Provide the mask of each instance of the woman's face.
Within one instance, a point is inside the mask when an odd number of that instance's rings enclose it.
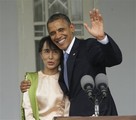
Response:
[[[59,50],[55,49],[51,49],[47,43],[45,42],[42,49],[41,53],[41,57],[43,61],[44,65],[45,68],[46,66],[46,71],[48,69],[49,70],[58,69],[59,63],[60,65],[60,60],[61,54]]]

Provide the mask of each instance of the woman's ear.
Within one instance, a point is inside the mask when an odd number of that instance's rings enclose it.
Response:
[[[39,54],[42,60],[43,60],[42,53],[40,51],[40,54]]]

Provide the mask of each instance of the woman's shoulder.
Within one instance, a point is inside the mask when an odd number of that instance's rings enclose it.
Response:
[[[31,80],[39,78],[38,77],[38,72],[26,72],[26,79]]]

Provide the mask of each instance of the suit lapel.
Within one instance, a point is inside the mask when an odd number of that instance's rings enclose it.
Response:
[[[67,65],[68,72],[68,76],[69,86],[70,86],[72,74],[73,72],[75,62],[78,52],[78,51],[80,40],[79,40],[76,38],[73,46],[67,61],[67,63],[68,67]]]

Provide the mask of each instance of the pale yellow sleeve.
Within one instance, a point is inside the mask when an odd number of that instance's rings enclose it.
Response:
[[[69,116],[70,103],[68,96],[65,96],[65,103],[64,116]]]
[[[23,100],[22,107],[24,108],[25,118],[27,120],[35,120],[35,118],[33,118],[33,114],[30,102],[28,91],[26,92],[24,92],[23,95]]]

